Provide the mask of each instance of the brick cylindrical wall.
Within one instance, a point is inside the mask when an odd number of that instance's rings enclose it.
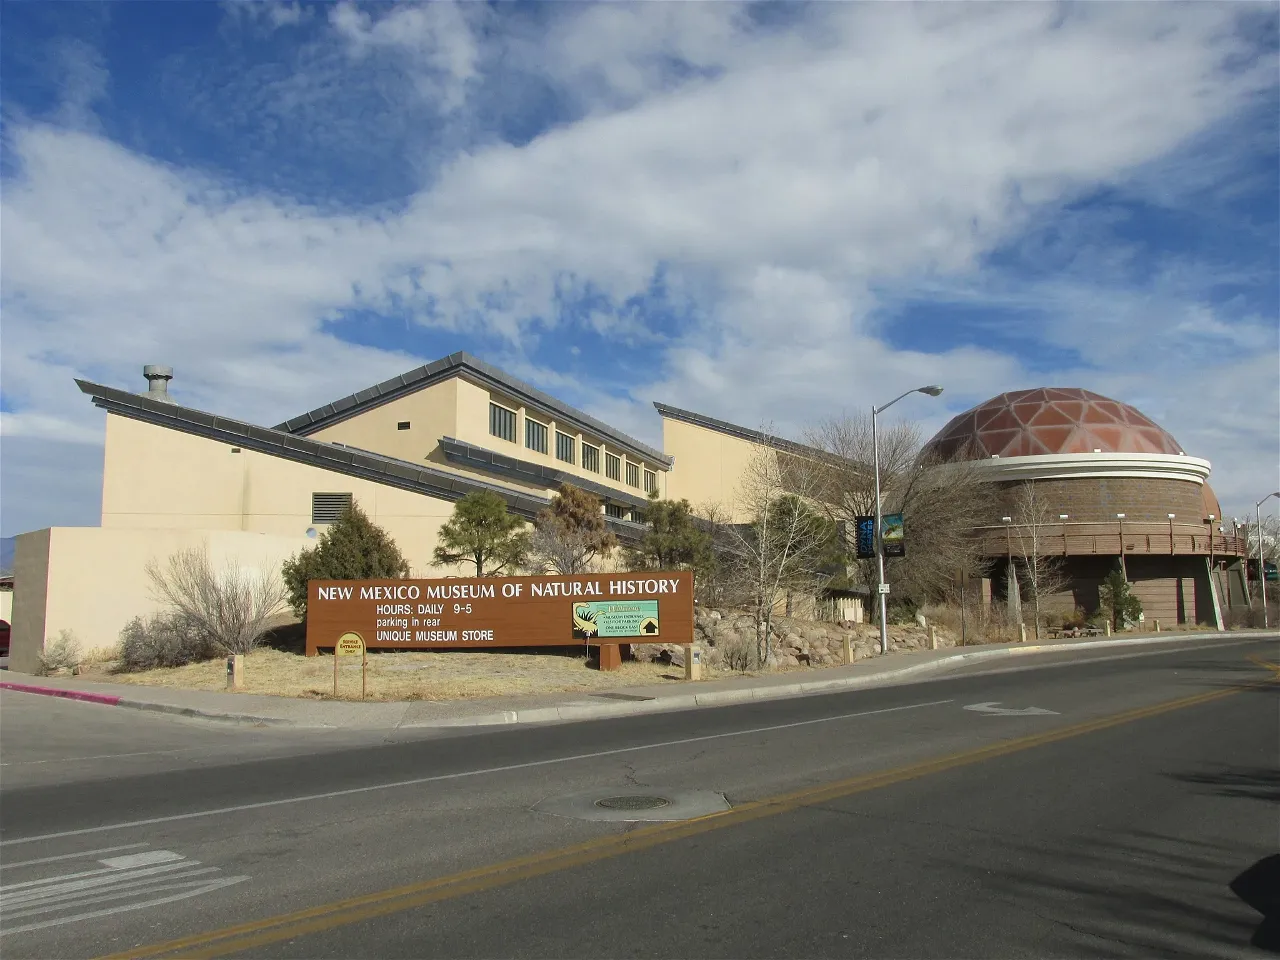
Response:
[[[1044,504],[1046,514],[1054,518],[1065,512],[1073,522],[1113,521],[1118,513],[1125,513],[1127,521],[1144,522],[1165,522],[1169,513],[1174,513],[1180,523],[1195,523],[1204,520],[1201,485],[1191,481],[1123,477],[1034,480],[1037,499]],[[1013,510],[1018,482],[1001,484],[989,523],[996,524]]]

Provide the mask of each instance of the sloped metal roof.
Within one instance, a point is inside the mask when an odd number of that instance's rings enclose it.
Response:
[[[549,499],[514,491],[499,485],[348,446],[312,440],[277,429],[262,427],[172,403],[78,379],[75,384],[92,399],[95,405],[109,412],[143,422],[346,475],[453,502],[474,491],[487,490],[502,496],[513,513],[530,520],[550,503]],[[645,528],[638,524],[609,517],[608,524],[624,541],[635,541]]]
[[[672,459],[663,453],[485,362],[465,352],[458,352],[315,409],[277,425],[276,430],[304,436],[353,417],[382,404],[415,392],[463,373],[482,384],[553,415],[557,420],[607,440],[617,447],[661,468],[669,468]]]

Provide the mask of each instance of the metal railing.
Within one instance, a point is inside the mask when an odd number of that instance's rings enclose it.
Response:
[[[1040,524],[1034,531],[1030,525],[1017,523],[991,525],[975,528],[983,553],[989,555],[1022,554],[1030,549],[1033,539],[1038,542],[1038,552],[1042,555],[1078,556],[1095,555],[1119,556],[1123,537],[1124,555],[1163,555],[1244,556],[1246,552],[1246,537],[1212,531],[1207,524],[1125,520],[1122,527],[1119,521],[1056,521]]]

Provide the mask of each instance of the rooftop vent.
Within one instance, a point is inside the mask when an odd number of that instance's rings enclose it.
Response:
[[[144,366],[143,373],[148,382],[148,390],[145,395],[151,399],[167,403],[174,402],[168,393],[167,382],[173,378],[173,371],[171,367],[163,365],[149,364]]]

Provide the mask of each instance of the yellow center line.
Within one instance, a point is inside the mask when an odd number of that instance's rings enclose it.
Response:
[[[239,953],[258,947],[484,891],[714,831],[1000,757],[1188,707],[1212,702],[1264,684],[1254,683],[1184,697],[982,747],[970,749],[884,771],[874,772],[745,804],[731,810],[681,822],[659,824],[416,883],[110,955],[99,960],[134,960],[173,955],[195,960]],[[1276,673],[1267,683],[1280,680],[1280,668],[1265,663]]]
[[[1256,655],[1248,655],[1247,659],[1257,665],[1270,670],[1279,675],[1280,675],[1280,665],[1267,661]]]

